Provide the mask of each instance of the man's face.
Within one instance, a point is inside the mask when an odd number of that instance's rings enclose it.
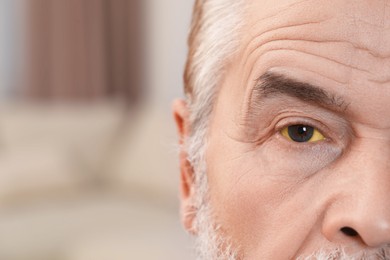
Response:
[[[352,253],[358,251],[378,248],[390,243],[390,0],[309,0],[305,1],[287,0],[251,0],[248,7],[239,51],[228,67],[225,78],[221,83],[208,130],[208,144],[205,157],[207,169],[209,204],[213,211],[213,221],[221,226],[220,235],[228,238],[245,259],[288,259],[310,254],[322,248],[330,250],[341,247]],[[184,196],[193,196],[191,192]]]

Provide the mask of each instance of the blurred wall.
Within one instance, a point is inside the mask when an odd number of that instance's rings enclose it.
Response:
[[[148,71],[153,77],[149,78],[152,89],[151,93],[153,101],[166,109],[170,109],[169,105],[173,98],[183,96],[183,84],[182,77],[187,50],[186,43],[189,30],[193,1],[171,0],[148,0],[148,46]]]
[[[0,80],[0,86],[3,82],[4,84],[0,93],[0,100],[6,102],[14,99],[17,95],[18,90],[20,86],[20,82],[25,76],[23,65],[26,61],[26,54],[24,51],[24,47],[26,43],[26,21],[25,4],[27,0],[0,0],[0,4],[1,8],[0,13],[1,14],[0,21],[0,50],[1,58],[0,65],[1,69],[0,74],[3,76]]]
[[[14,83],[16,59],[16,45],[17,31],[16,20],[17,22],[16,12],[15,7],[16,9],[15,1],[11,0],[0,0],[0,67],[0,100],[10,95],[11,89]]]
[[[113,1],[101,0],[90,1],[86,0],[35,0],[33,1],[25,1],[26,13],[26,36],[28,44],[24,45],[26,52],[25,65],[26,73],[20,94],[29,99],[70,101],[75,100],[95,100],[111,98],[121,99],[125,102],[133,103],[139,100],[141,93],[145,88],[143,71],[146,50],[144,46],[144,2],[139,0],[130,1],[126,0],[117,0]]]
[[[123,15],[124,6],[130,6],[131,0],[0,0],[0,50],[1,58],[0,77],[0,89],[3,99],[0,103],[0,259],[15,260],[54,260],[191,259],[191,244],[181,225],[179,217],[177,148],[175,130],[171,114],[171,100],[182,95],[182,75],[186,53],[186,41],[193,1],[171,0],[142,0],[143,9],[127,9],[127,15]],[[111,87],[128,85],[126,76],[136,73],[141,83],[132,86],[144,93],[137,106],[129,106],[119,98],[110,98],[106,91]],[[98,16],[109,11],[104,3],[110,3],[112,12],[123,14],[109,16],[117,31],[103,29]],[[132,11],[143,21],[142,31],[123,35],[129,26],[120,26],[133,20]],[[86,95],[88,87],[103,94],[92,103],[86,99],[72,100],[57,97]],[[29,67],[37,72],[37,79],[23,80]],[[144,55],[131,61],[130,49]],[[29,89],[24,99],[16,95],[25,88]],[[132,39],[141,44],[142,51],[131,45]],[[122,91],[120,86],[115,93],[132,96],[131,92]],[[36,97],[45,97],[52,102],[44,102]],[[24,53],[22,45],[32,48]],[[33,35],[30,26],[39,30]],[[32,11],[38,15],[29,20]],[[19,24],[26,24],[25,30],[19,28]]]

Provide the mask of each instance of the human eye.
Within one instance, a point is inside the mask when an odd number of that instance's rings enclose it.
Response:
[[[325,136],[321,133],[321,131],[314,127],[309,125],[301,124],[293,124],[295,125],[290,125],[285,127],[280,131],[281,135],[287,139],[287,140],[299,143],[311,143],[326,140]]]

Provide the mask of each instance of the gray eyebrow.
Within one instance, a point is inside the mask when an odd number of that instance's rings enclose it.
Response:
[[[251,93],[250,108],[256,107],[262,99],[269,97],[274,97],[282,95],[293,97],[307,103],[311,103],[338,112],[343,112],[347,109],[348,105],[341,97],[338,97],[329,93],[317,86],[305,82],[301,82],[283,75],[267,72],[256,80],[255,85]]]

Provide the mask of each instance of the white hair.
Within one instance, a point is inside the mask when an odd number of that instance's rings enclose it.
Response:
[[[209,119],[211,114],[218,86],[224,76],[225,68],[229,60],[238,48],[239,42],[239,29],[242,24],[243,4],[245,0],[197,0],[194,7],[192,27],[189,39],[189,53],[184,77],[187,102],[190,112],[189,122],[191,131],[189,140],[185,146],[189,155],[188,159],[194,168],[195,172],[195,183],[205,182],[206,174],[199,174],[206,171],[203,166],[199,168],[204,158],[206,147],[207,128]],[[199,187],[207,187],[204,185],[199,185]]]
[[[238,33],[241,22],[240,16],[244,0],[197,0],[194,9],[191,33],[189,40],[189,53],[184,77],[187,102],[190,112],[189,122],[191,131],[185,147],[188,155],[188,160],[191,164],[195,173],[194,180],[196,188],[193,204],[196,209],[194,227],[197,231],[196,248],[198,259],[234,260],[236,255],[231,251],[226,239],[217,235],[218,225],[213,222],[212,211],[208,198],[208,186],[206,161],[205,156],[207,144],[207,135],[208,125],[218,87],[224,75],[225,67],[239,45],[238,40]]]

